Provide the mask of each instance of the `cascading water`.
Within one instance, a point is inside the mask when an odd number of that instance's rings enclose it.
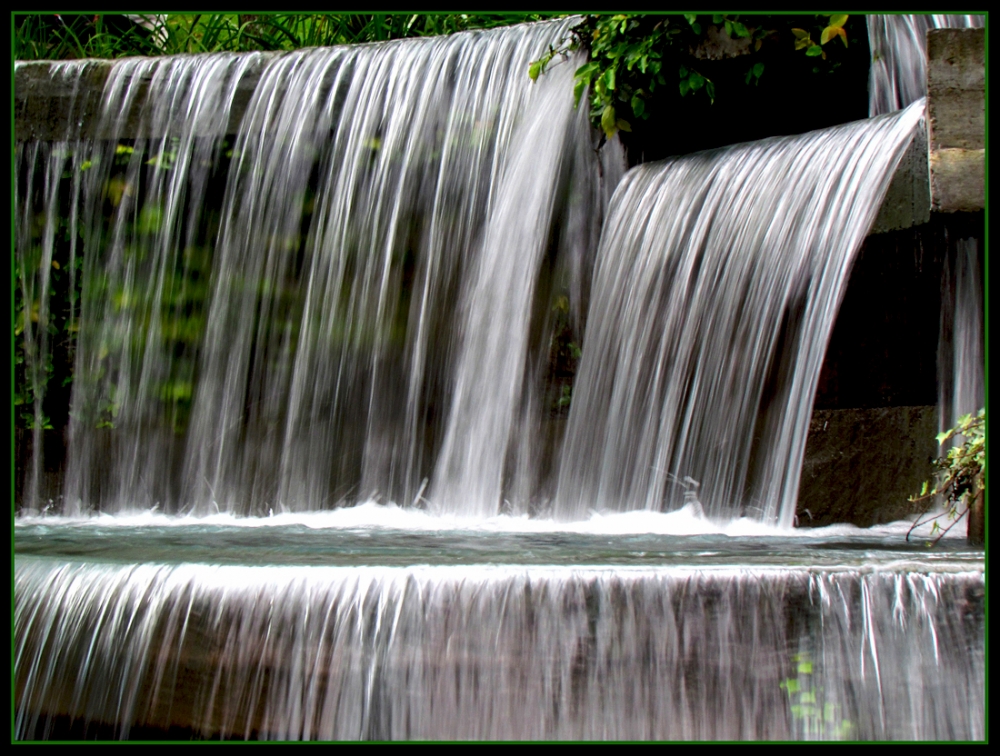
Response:
[[[867,15],[869,42],[872,53],[869,88],[869,116],[876,116],[904,108],[927,94],[926,71],[926,33],[931,28],[977,28],[985,26],[985,17],[981,15],[928,15]]]
[[[937,576],[807,570],[782,568],[498,567],[350,568],[58,565],[28,557],[16,575],[18,659],[37,660],[50,645],[47,664],[18,663],[18,737],[47,737],[51,728],[76,724],[78,736],[142,737],[142,731],[175,731],[179,737],[312,739],[521,738],[789,739],[794,737],[880,739],[981,738],[983,723],[975,698],[983,683],[981,573],[958,571]],[[785,685],[812,692],[821,716],[790,716]],[[923,651],[933,645],[937,660]]]
[[[89,157],[92,166],[84,183],[85,265],[69,439],[69,455],[65,499],[67,511],[129,506],[146,508],[170,502],[171,472],[175,463],[176,388],[192,385],[196,343],[175,331],[194,330],[203,315],[190,290],[205,283],[191,268],[207,235],[203,213],[212,173],[229,120],[229,109],[236,86],[247,69],[260,64],[259,55],[227,55],[125,60],[115,66],[106,84],[99,131],[111,137],[93,144]],[[146,94],[134,145],[121,145],[125,115],[136,98]],[[114,209],[106,226],[104,194]],[[117,156],[124,170],[113,173]],[[163,332],[169,323],[174,333]]]
[[[16,143],[18,293],[33,421],[21,515],[15,522],[14,727],[15,738],[358,738],[971,739],[985,737],[983,553],[946,540],[928,557],[904,551],[902,529],[790,531],[798,468],[816,376],[845,276],[920,115],[920,107],[869,122],[639,167],[617,191],[596,264],[597,230],[621,167],[614,141],[595,156],[585,110],[572,109],[573,60],[556,59],[534,85],[526,69],[568,33],[569,20],[433,39],[282,54],[188,56],[114,63],[99,104],[74,100],[74,113],[97,113],[92,129]],[[66,363],[74,370],[65,481],[51,487],[46,388]],[[588,334],[567,428],[552,355],[576,346],[589,299]],[[100,64],[79,61],[54,67],[74,96]],[[710,518],[684,511],[610,513],[615,509],[668,509],[699,498]],[[64,517],[36,513],[59,494]]]
[[[599,249],[585,351],[574,393],[556,507],[563,516],[578,517],[589,509],[674,509],[682,504],[686,490],[696,483],[705,512],[718,517],[752,513],[790,528],[794,519],[801,462],[819,372],[853,258],[871,226],[896,167],[922,120],[922,101],[900,113],[796,137],[773,139],[641,166],[625,176],[613,199]]]
[[[983,282],[976,238],[964,238],[953,243],[954,254],[946,257],[942,288],[941,326],[938,357],[939,413],[939,432],[945,432],[954,427],[962,416],[975,412],[984,406],[985,394],[984,367],[985,363],[983,317]]]
[[[439,510],[479,515],[496,514],[505,490],[524,492],[525,504],[545,473],[536,467],[539,426],[549,410],[541,388],[552,298],[579,290],[593,225],[600,217],[600,191],[585,110],[572,108],[572,60],[558,61],[537,85],[525,81],[526,66],[567,34],[569,20],[503,31],[353,48],[306,50],[281,56],[231,55],[130,60],[116,64],[108,77],[98,132],[108,137],[91,147],[89,179],[83,183],[87,247],[64,511],[149,508],[203,512],[220,509],[242,513],[319,509],[373,497],[411,503],[433,475],[433,503]],[[232,104],[248,71],[261,76],[235,136],[222,208],[206,211],[206,191],[216,193]],[[125,117],[139,103],[139,134],[157,133],[123,145]],[[545,290],[536,286],[543,265],[550,269]],[[102,219],[108,200],[114,209],[109,223]]]

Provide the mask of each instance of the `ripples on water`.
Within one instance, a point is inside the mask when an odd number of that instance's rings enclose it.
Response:
[[[265,518],[242,518],[227,514],[204,517],[173,517],[150,512],[86,518],[20,517],[15,524],[15,550],[18,555],[55,556],[121,562],[198,562],[224,564],[383,565],[400,566],[423,564],[484,564],[685,565],[864,566],[902,568],[899,562],[916,562],[916,569],[949,569],[953,566],[981,563],[981,550],[968,549],[960,537],[947,537],[932,550],[927,548],[930,526],[921,527],[905,542],[909,521],[863,529],[845,524],[813,529],[779,529],[748,519],[720,522],[699,517],[684,509],[667,514],[644,512],[593,514],[589,519],[573,522],[505,516],[480,519],[430,515],[419,510],[369,503],[326,512],[280,514]]]

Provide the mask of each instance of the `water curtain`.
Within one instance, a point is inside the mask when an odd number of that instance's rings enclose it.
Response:
[[[929,29],[942,28],[976,28],[985,26],[985,17],[981,15],[881,15],[873,14],[867,16],[869,43],[872,54],[869,87],[869,115],[874,116],[901,109],[927,95],[926,69],[927,65],[926,34]]]
[[[571,297],[578,313],[601,213],[601,192],[585,109],[573,109],[572,74],[579,60],[560,58],[536,84],[526,78],[528,64],[566,37],[573,19],[484,32],[355,47],[306,50],[280,55],[212,55],[118,61],[107,79],[96,139],[54,149],[46,176],[63,172],[59,159],[76,161],[72,216],[85,241],[64,512],[131,508],[264,514],[285,509],[313,509],[373,498],[475,515],[496,514],[506,491],[518,492],[525,503],[545,475],[537,448],[551,400],[543,395],[554,300]],[[23,212],[53,219],[68,208],[38,194],[37,145],[17,147],[27,188]],[[47,302],[46,261],[26,261],[32,239],[19,242],[24,300]],[[233,104],[256,76],[243,116],[233,125]],[[44,328],[38,327],[32,365],[43,364]],[[87,64],[76,64],[67,75],[83,76]],[[28,492],[29,509],[42,496]]]
[[[589,509],[675,509],[691,499],[694,485],[706,513],[721,517],[747,515],[791,527],[794,518],[800,469],[819,371],[854,258],[875,217],[896,168],[917,128],[922,128],[923,101],[899,113],[793,137],[769,139],[640,166],[627,174],[614,195],[599,247],[585,349],[577,381],[560,476],[556,510],[564,517],[579,517]]]
[[[145,732],[171,732],[179,738],[342,739],[914,739],[983,738],[982,572],[934,574],[781,568],[655,568],[474,566],[413,568],[70,564],[27,558],[19,561],[16,590],[16,738],[44,738],[62,728],[102,738],[141,738]]]

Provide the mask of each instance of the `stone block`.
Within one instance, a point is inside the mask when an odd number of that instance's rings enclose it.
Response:
[[[799,526],[819,526],[837,523],[851,523],[863,527],[904,519],[922,506],[911,503],[907,498],[920,492],[922,483],[934,472],[931,463],[938,453],[935,437],[937,430],[937,409],[933,405],[885,408],[824,410],[814,411],[811,421],[800,483],[797,512]]]
[[[100,109],[104,87],[112,67],[112,60],[89,60],[82,76],[77,80],[63,74],[70,67],[65,64],[45,61],[16,62],[14,80],[14,134],[17,141],[50,141],[79,138],[90,139],[105,139],[116,137],[128,139],[161,137],[168,132],[177,134],[181,127],[179,123],[159,122],[140,118],[141,107],[145,99],[151,76],[128,83],[137,89],[132,108],[120,116],[120,122],[113,127],[101,122]],[[281,53],[261,53],[244,74],[237,86],[231,106],[227,134],[235,134],[267,62]]]
[[[985,209],[985,149],[940,149],[930,153],[929,160],[934,190],[933,206],[934,212],[970,212]]]
[[[983,29],[938,29],[929,31],[927,38],[928,60],[928,92],[927,103],[929,142],[929,157],[932,209],[937,212],[967,212],[985,209],[985,34]]]

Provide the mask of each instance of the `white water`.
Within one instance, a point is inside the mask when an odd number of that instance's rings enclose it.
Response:
[[[789,528],[794,518],[801,464],[818,375],[853,260],[874,219],[899,160],[922,122],[922,101],[902,112],[795,137],[771,139],[640,166],[625,176],[613,198],[599,248],[584,355],[576,382],[555,509],[564,518],[577,518],[586,510],[675,509],[695,493],[709,515],[720,517],[750,513]]]
[[[867,15],[869,42],[872,53],[869,86],[869,116],[875,116],[901,109],[927,95],[926,71],[927,65],[926,32],[934,28],[960,28],[981,27],[985,25],[985,15],[877,15]]]
[[[488,517],[508,498],[522,512],[549,479],[551,390],[547,376],[556,302],[569,299],[577,333],[606,189],[602,185],[585,109],[573,109],[571,78],[579,59],[556,59],[537,83],[526,79],[527,65],[568,34],[569,20],[483,32],[359,47],[305,50],[283,55],[211,55],[118,61],[107,80],[97,129],[107,141],[71,143],[76,175],[70,222],[83,225],[85,267],[62,506],[67,513],[156,506],[169,511],[264,513],[274,509],[312,510],[375,497],[410,503],[431,501],[436,510]],[[233,143],[224,142],[241,81],[260,76]],[[48,259],[27,264],[21,287],[28,302],[47,292]],[[50,221],[66,210],[50,196],[58,182],[46,178],[46,197],[25,202],[23,230],[40,205]],[[45,329],[35,328],[27,339],[33,371],[44,363]],[[31,188],[39,147],[19,145],[18,160]],[[45,506],[37,485],[30,485],[26,508]],[[46,175],[59,176],[65,165],[54,158]],[[18,247],[25,256],[33,242],[26,230]],[[81,76],[87,64],[76,64],[66,74]],[[42,462],[36,442],[33,481]],[[158,137],[121,141],[135,132]]]
[[[823,538],[855,536],[904,540],[912,525],[910,520],[863,528],[845,523],[813,528],[785,528],[749,517],[739,518],[709,519],[687,506],[667,513],[642,510],[626,512],[591,512],[581,519],[570,521],[524,515],[499,515],[485,518],[446,514],[434,514],[414,508],[374,502],[364,502],[357,505],[322,511],[275,513],[266,517],[246,517],[227,512],[204,516],[178,516],[145,509],[76,517],[53,514],[24,515],[17,518],[17,528],[33,526],[45,528],[76,530],[149,527],[187,529],[205,526],[255,529],[301,527],[311,530],[336,532],[349,531],[395,531],[409,533],[472,533],[630,535],[667,535],[671,536],[722,535],[733,538],[754,537],[775,537],[797,539],[807,544]],[[913,538],[917,541],[933,536],[931,523],[913,529]],[[962,540],[965,534],[953,529],[945,538]]]
[[[388,568],[229,567],[196,564],[127,566],[68,564],[23,558],[17,570],[17,737],[44,737],[67,722],[104,737],[127,737],[138,728],[182,727],[181,736],[296,739],[533,738],[610,739],[905,739],[982,738],[985,719],[978,693],[983,684],[981,573],[904,574],[839,570],[723,568],[697,569],[480,566]],[[819,715],[810,714],[805,693],[813,696]],[[790,695],[782,686],[791,680],[801,688]],[[41,666],[40,648],[53,647]]]
[[[942,286],[941,326],[938,359],[939,415],[939,431],[944,432],[954,427],[962,416],[975,413],[985,405],[985,366],[983,306],[984,287],[976,240],[968,237],[953,243],[954,252],[946,257]]]

